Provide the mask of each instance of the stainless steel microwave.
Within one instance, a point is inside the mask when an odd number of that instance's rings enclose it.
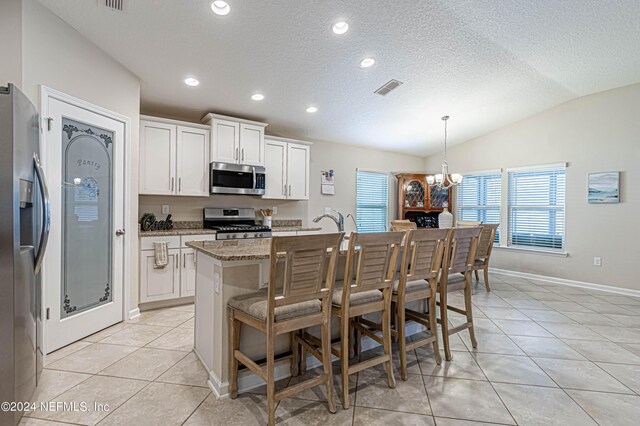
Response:
[[[215,162],[210,163],[210,194],[229,194],[252,195],[265,195],[265,168],[262,166],[254,166]]]

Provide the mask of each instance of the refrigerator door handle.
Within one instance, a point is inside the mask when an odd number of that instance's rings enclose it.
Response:
[[[48,188],[42,167],[37,153],[34,153],[34,167],[36,176],[40,184],[40,192],[42,199],[42,209],[43,217],[42,226],[39,244],[35,259],[35,273],[37,274],[41,268],[48,241],[50,226],[50,206]]]

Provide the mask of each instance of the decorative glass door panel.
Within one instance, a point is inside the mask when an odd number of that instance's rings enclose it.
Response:
[[[439,188],[435,186],[430,188],[430,193],[429,204],[431,209],[442,209],[446,206],[448,206],[449,198],[449,193],[450,189],[444,188]]]
[[[114,132],[69,119],[63,117],[62,124],[62,255],[62,269],[61,318],[66,318],[95,307],[112,302],[112,258],[113,214],[112,161]]]
[[[405,207],[414,208],[421,208],[425,207],[425,186],[423,182],[416,180],[411,180],[407,185],[405,189]]]

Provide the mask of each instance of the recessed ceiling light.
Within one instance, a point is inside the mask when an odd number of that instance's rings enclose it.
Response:
[[[256,101],[260,101],[264,99],[264,95],[259,93],[256,93],[252,95],[251,98]]]
[[[214,13],[218,15],[222,16],[226,15],[230,13],[230,8],[229,4],[224,1],[220,0],[216,0],[211,3],[211,8]]]
[[[201,83],[195,78],[191,77],[184,79],[184,82],[186,85],[194,87],[199,85]]]
[[[340,35],[344,34],[349,30],[349,26],[347,22],[343,21],[338,21],[333,25],[332,30],[335,34]]]
[[[375,63],[376,62],[374,58],[364,58],[360,63],[360,67],[365,68],[367,68],[373,66]]]
[[[306,112],[310,113],[314,113],[318,111],[318,108],[314,106],[310,106],[306,108]]]

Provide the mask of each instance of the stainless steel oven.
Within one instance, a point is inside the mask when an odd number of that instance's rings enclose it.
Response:
[[[210,194],[229,194],[252,195],[265,195],[265,168],[261,166],[254,166],[233,164],[216,162],[210,163]]]

